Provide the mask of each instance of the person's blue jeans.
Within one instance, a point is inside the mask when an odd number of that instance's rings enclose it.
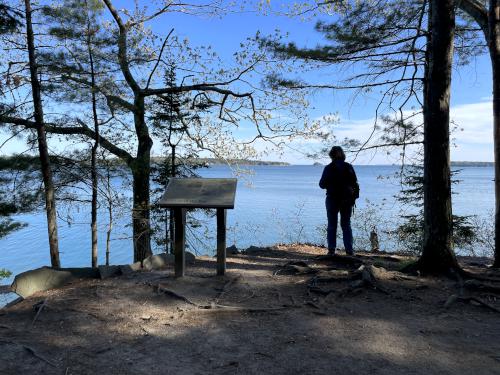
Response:
[[[327,241],[329,253],[335,253],[336,245],[336,237],[338,220],[338,216],[340,212],[340,222],[343,235],[343,242],[347,254],[352,255],[353,253],[353,238],[351,224],[350,222],[352,210],[352,206],[347,204],[341,204],[328,196],[326,198],[326,206],[328,222],[327,231]]]

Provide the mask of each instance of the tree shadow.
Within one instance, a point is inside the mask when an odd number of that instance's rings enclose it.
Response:
[[[459,306],[453,311],[442,308],[442,301],[450,292],[453,282],[443,279],[427,279],[427,288],[417,288],[409,281],[387,282],[385,286],[392,292],[388,295],[366,288],[358,294],[319,296],[311,294],[305,285],[310,276],[272,276],[272,264],[277,258],[260,259],[260,264],[252,256],[247,264],[228,262],[228,273],[223,277],[215,276],[215,261],[198,261],[188,269],[186,278],[174,279],[172,270],[147,273],[143,272],[106,280],[86,280],[34,296],[0,314],[0,374],[35,373],[56,374],[312,374],[336,373],[343,374],[375,373],[392,374],[498,374],[498,360],[500,327],[497,316],[471,306]],[[46,299],[46,306],[32,325],[36,313],[32,304]],[[340,289],[346,286],[346,282],[339,282],[329,287]],[[239,310],[219,308],[215,305],[239,307]],[[268,308],[273,310],[252,311],[251,308]]]

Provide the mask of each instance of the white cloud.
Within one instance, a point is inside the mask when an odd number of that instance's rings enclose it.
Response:
[[[482,98],[480,102],[457,105],[451,108],[451,119],[460,129],[452,134],[453,142],[456,147],[451,147],[451,159],[458,161],[493,161],[493,135],[492,104],[491,97]],[[345,119],[341,117],[339,122],[332,128],[338,141],[348,138],[364,141],[369,137],[373,129],[374,117],[358,120]],[[314,151],[321,147],[317,141],[311,140],[302,140],[290,143],[281,153],[269,150],[263,158],[269,160],[282,160],[297,164],[311,164],[312,160],[306,158],[300,151]],[[399,162],[397,151],[391,155],[386,155],[385,151],[373,151],[364,153],[356,159],[356,164],[390,164]],[[15,140],[10,142],[0,149],[0,155],[6,155],[25,150],[26,146],[23,141]],[[266,153],[265,149],[269,144],[259,144],[255,145],[258,152]],[[6,134],[0,134],[0,143],[7,138]],[[327,162],[329,158],[325,157],[321,162]]]
[[[452,106],[450,113],[450,117],[458,129],[452,133],[452,137],[454,146],[451,149],[451,159],[458,161],[493,161],[493,131],[492,106],[491,97],[481,98],[481,102],[464,104]],[[341,141],[345,138],[357,139],[363,142],[368,139],[373,130],[375,118],[373,117],[360,120],[353,120],[340,118],[339,123],[333,127],[333,131],[337,140]],[[385,151],[371,152],[367,152],[357,158],[356,162],[362,164],[366,163],[371,164],[389,164],[399,162],[397,153],[389,155],[386,155]],[[421,118],[414,118],[415,123],[421,121]],[[375,141],[380,133],[376,133],[373,138]]]

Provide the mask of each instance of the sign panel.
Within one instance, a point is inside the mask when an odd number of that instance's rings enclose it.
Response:
[[[172,178],[169,183],[164,194],[159,203],[160,207],[169,208],[181,207],[186,208],[225,208],[230,209],[234,208],[235,197],[237,182],[237,178]]]

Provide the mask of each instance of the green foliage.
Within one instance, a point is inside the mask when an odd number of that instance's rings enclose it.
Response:
[[[316,3],[319,8],[335,5],[335,11],[329,19],[324,17],[314,26],[324,41],[314,46],[302,46],[281,36],[258,37],[261,46],[279,58],[300,65],[301,71],[307,68],[312,70],[325,69],[330,74],[315,74],[316,77],[334,76],[336,80],[330,81],[312,79],[305,81],[301,75],[291,77],[273,73],[267,76],[265,82],[270,87],[281,87],[289,89],[345,89],[356,90],[356,94],[367,93],[378,96],[379,102],[375,116],[374,134],[384,134],[380,137],[370,137],[370,143],[355,143],[348,139],[343,141],[347,149],[359,151],[365,147],[386,147],[389,153],[391,149],[422,141],[418,136],[421,132],[421,125],[411,121],[420,110],[422,101],[425,66],[425,53],[428,33],[428,2],[413,0],[380,0],[376,1],[345,1]],[[484,37],[468,16],[459,11],[455,36],[455,65],[464,65],[485,52]],[[388,127],[381,130],[378,125],[379,115]],[[330,146],[334,132],[324,140]],[[391,114],[391,119],[383,118],[383,112]],[[403,159],[407,150],[402,150]]]
[[[4,237],[16,230],[23,228],[26,224],[15,221],[10,216],[30,211],[36,206],[41,197],[40,190],[39,191],[30,179],[33,178],[34,168],[38,167],[39,163],[34,162],[34,157],[23,155],[14,155],[7,157],[0,157],[0,238]]]
[[[195,121],[199,121],[199,113],[209,105],[203,101],[197,103],[195,107],[197,112],[193,111],[191,98],[185,93],[171,93],[154,98],[154,110],[151,118],[152,122],[151,132],[162,146],[165,157],[157,159],[151,166],[152,191],[153,201],[158,201],[162,195],[171,177],[199,177],[195,171],[208,165],[201,163],[191,163],[192,160],[198,159],[198,150],[192,147],[192,141],[189,136],[189,126]],[[157,248],[164,249],[167,242],[165,224],[169,219],[167,210],[161,208],[155,204],[151,210],[151,230],[153,241]],[[166,87],[174,87],[178,84],[176,76],[176,64],[171,61],[169,67],[165,74],[164,81]],[[191,214],[188,218],[188,226],[197,227],[201,225]]]
[[[13,220],[10,218],[0,218],[0,238],[2,238],[13,232],[22,228],[26,227],[28,225],[25,223],[17,222]]]
[[[0,3],[0,34],[4,34],[15,31],[21,24],[19,20],[22,18],[22,14],[15,10],[11,7],[5,4],[3,0]]]
[[[0,268],[0,280],[4,278],[7,278],[11,276],[12,274],[11,272],[7,270],[2,268],[1,270]]]
[[[14,231],[22,228],[27,225],[11,219],[11,216],[35,211],[44,208],[43,184],[40,169],[40,161],[38,157],[31,155],[13,155],[0,158],[0,238]],[[53,177],[57,197],[61,201],[82,201],[82,192],[89,174],[89,163],[85,159],[86,154],[75,152],[63,156],[51,156],[50,158],[53,169]]]
[[[402,176],[402,190],[395,198],[404,205],[409,205],[418,208],[418,212],[414,214],[402,215],[403,223],[399,225],[395,232],[397,238],[407,252],[414,254],[420,254],[423,239],[424,229],[423,204],[423,167],[419,165],[405,166],[406,170]],[[453,241],[455,246],[459,248],[465,248],[470,246],[478,240],[472,216],[464,216],[452,215],[453,235]],[[459,183],[457,180],[452,180],[453,184]],[[455,170],[452,174],[457,174]]]

